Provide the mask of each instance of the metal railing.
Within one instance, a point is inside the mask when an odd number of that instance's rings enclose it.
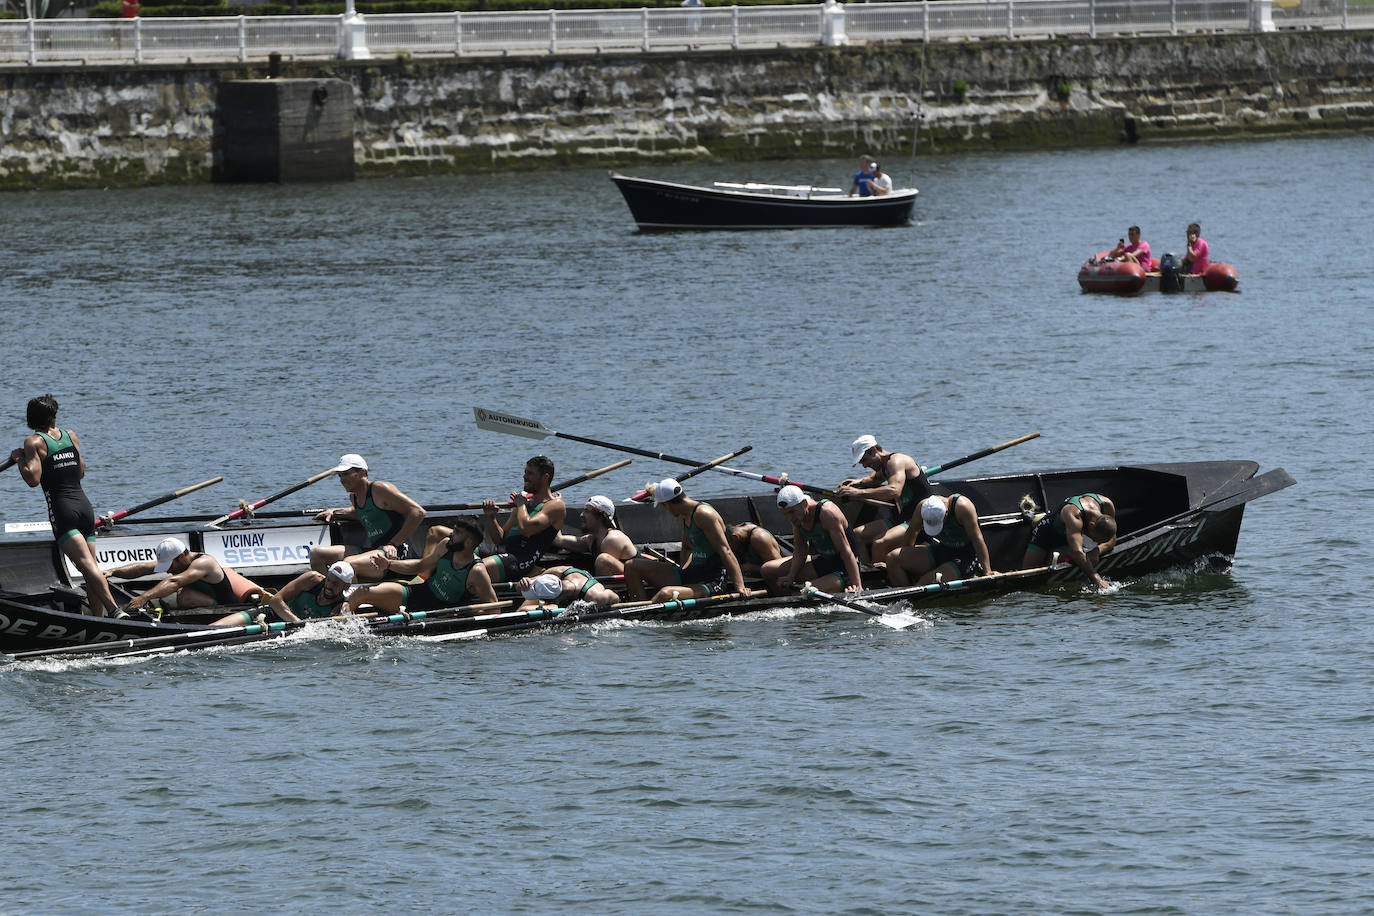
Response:
[[[342,16],[0,20],[0,64],[259,61],[274,52],[297,59],[410,55],[478,55],[637,52],[915,40],[947,40],[984,37],[1035,38],[1070,35],[1101,36],[1163,34],[1208,31],[1267,31],[1274,28],[1341,29],[1374,27],[1374,0],[939,0],[782,6],[369,15],[350,20]]]

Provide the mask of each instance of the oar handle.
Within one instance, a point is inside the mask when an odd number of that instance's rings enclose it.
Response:
[[[557,492],[571,487],[586,481],[624,467],[632,463],[632,459],[624,459],[616,463],[591,471],[568,480],[553,483],[550,487],[551,492]],[[475,511],[483,508],[485,503],[476,503],[443,504],[426,507],[426,513],[462,511]],[[496,504],[498,508],[511,508],[514,504],[508,501]]]
[[[751,444],[746,446],[738,450],[691,469],[675,478],[680,482],[712,469],[753,449]],[[646,502],[650,497],[648,490],[643,490],[630,497],[633,502]]]
[[[96,522],[97,527],[107,527],[124,518],[179,498],[190,493],[221,482],[223,477],[218,476],[193,485],[176,490],[135,506],[129,509],[116,512],[100,517]]]
[[[925,472],[928,477],[979,459],[1038,437],[1042,434],[1037,431],[979,451],[955,460],[930,468],[926,468]]]
[[[236,519],[291,494],[333,475],[335,471],[331,468],[269,496],[239,508],[209,523],[208,527],[214,527],[224,522]]]
[[[17,464],[17,459],[11,456],[0,463],[0,473]]]

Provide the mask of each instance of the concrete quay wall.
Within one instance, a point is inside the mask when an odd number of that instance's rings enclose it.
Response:
[[[644,54],[288,62],[286,76],[342,79],[353,83],[354,164],[363,175],[496,170],[532,164],[626,166],[648,162],[701,159],[736,160],[847,155],[860,148],[909,150],[918,119],[920,151],[1033,149],[1374,127],[1374,33],[1370,31],[1287,32],[1134,38],[973,41]],[[221,81],[267,76],[261,65],[178,65],[0,69],[0,188],[74,187],[209,181],[224,128],[216,108]]]

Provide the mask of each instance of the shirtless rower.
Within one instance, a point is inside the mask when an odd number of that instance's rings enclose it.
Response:
[[[101,573],[92,543],[95,538],[96,527],[94,511],[80,484],[86,470],[76,434],[71,430],[60,429],[56,423],[58,403],[51,394],[30,399],[26,407],[26,423],[33,431],[10,456],[28,487],[41,487],[47,504],[51,529],[59,549],[76,567],[83,577],[91,611],[97,617],[116,610],[117,605],[110,591],[106,577]]]
[[[644,600],[648,585],[656,589],[652,600],[657,603],[684,597],[703,598],[730,590],[748,598],[753,592],[745,586],[742,571],[726,535],[725,524],[718,512],[707,503],[687,497],[677,479],[667,478],[649,488],[655,505],[661,507],[680,522],[682,530],[681,559],[679,565],[641,555],[630,561],[626,568],[626,589],[631,600]]]
[[[357,578],[379,578],[379,565],[373,562],[380,555],[389,561],[408,558],[409,541],[425,517],[424,508],[389,482],[370,480],[367,462],[358,454],[345,454],[334,469],[349,498],[349,507],[327,509],[315,515],[314,520],[329,523],[344,520],[356,521],[365,531],[367,545],[362,551],[349,555],[349,545],[321,545],[309,551],[310,568],[322,573],[338,560],[345,560],[353,566]]]
[[[482,561],[492,582],[516,581],[526,576],[552,546],[563,525],[566,515],[566,506],[561,496],[553,494],[550,489],[555,469],[553,461],[546,456],[538,455],[529,459],[524,469],[522,490],[510,494],[513,507],[504,524],[496,522],[499,508],[493,499],[484,501],[483,507],[490,536],[498,552]]]
[[[916,506],[933,492],[925,473],[910,455],[884,450],[873,435],[863,435],[853,441],[851,451],[855,466],[863,465],[871,472],[862,478],[846,478],[835,490],[842,496],[855,499],[875,499],[897,503],[895,509],[854,529],[860,562],[881,566],[889,552],[904,541]]]
[[[849,543],[847,519],[837,505],[829,499],[813,500],[793,484],[778,490],[777,505],[793,528],[795,550],[791,557],[772,560],[764,565],[761,576],[779,593],[788,593],[797,582],[810,581],[815,588],[831,594],[859,591],[863,588],[857,558]]]
[[[1106,589],[1110,584],[1095,570],[1100,559],[1116,545],[1117,527],[1114,503],[1108,498],[1098,493],[1085,493],[1066,499],[1055,512],[1044,515],[1035,525],[1021,567],[1031,568],[1047,565],[1054,550],[1078,567],[1098,588]],[[1093,542],[1089,548],[1087,538]]]
[[[618,602],[619,596],[586,571],[576,567],[563,565],[551,567],[539,576],[519,579],[518,586],[525,601],[517,610],[525,611],[548,605],[563,607],[578,601],[586,601],[604,609]]]
[[[297,622],[303,619],[329,618],[346,613],[345,597],[355,578],[352,566],[345,561],[337,561],[323,574],[310,569],[296,577],[267,599],[265,605],[279,621]],[[248,611],[239,611],[215,621],[215,626],[253,623],[254,615]]]
[[[913,543],[896,548],[888,555],[887,572],[888,578],[893,587],[910,585],[914,576],[918,586],[929,585],[941,579],[961,579],[993,574],[989,551],[982,533],[976,509],[966,496],[954,494],[948,497],[933,495],[923,500],[917,511],[923,534],[931,540],[924,543]]]
[[[168,537],[158,544],[155,562],[146,561],[128,564],[105,571],[106,578],[135,579],[165,573],[166,578],[132,599],[126,606],[127,611],[137,611],[155,600],[165,608],[183,609],[225,605],[253,603],[262,597],[264,589],[231,568],[222,565],[212,556],[202,553],[192,553],[184,542],[175,537]]]
[[[485,564],[475,556],[484,536],[481,525],[475,519],[459,517],[446,536],[433,542],[424,556],[416,559],[389,560],[379,555],[375,561],[379,567],[397,575],[409,578],[419,576],[425,579],[419,583],[392,581],[372,584],[355,589],[348,598],[348,608],[355,612],[366,604],[388,614],[398,612],[403,606],[409,611],[424,611],[476,603],[495,603],[497,599]]]
[[[553,547],[568,552],[589,554],[594,557],[593,571],[596,576],[616,576],[624,573],[626,562],[638,555],[638,549],[625,532],[619,529],[615,517],[615,503],[608,497],[600,494],[590,497],[581,512],[581,535],[556,534]]]

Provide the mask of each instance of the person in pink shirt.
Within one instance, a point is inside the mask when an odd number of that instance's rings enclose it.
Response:
[[[1190,224],[1187,229],[1187,235],[1188,251],[1182,263],[1183,272],[1191,274],[1203,274],[1209,265],[1209,251],[1208,244],[1200,237],[1200,225],[1195,222]]]
[[[1109,253],[1109,257],[1136,262],[1147,272],[1151,270],[1151,254],[1149,244],[1141,239],[1139,226],[1131,226],[1128,230],[1129,244],[1124,240],[1120,240],[1118,246]]]

